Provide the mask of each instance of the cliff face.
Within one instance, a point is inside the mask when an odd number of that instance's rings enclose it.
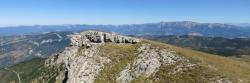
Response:
[[[79,33],[72,36],[71,40],[71,44],[68,48],[67,46],[64,51],[46,60],[46,66],[53,69],[54,68],[61,67],[64,69],[56,72],[59,74],[55,75],[55,82],[60,83],[95,83],[93,82],[102,83],[112,83],[116,82],[120,83],[141,82],[230,82],[230,80],[226,78],[221,78],[221,75],[216,75],[216,77],[206,78],[205,76],[215,75],[209,73],[206,68],[201,67],[193,61],[185,57],[180,55],[170,48],[163,48],[154,44],[135,38],[120,35],[112,33],[101,32],[95,31],[84,31],[86,32]],[[203,70],[196,70],[201,69]]]

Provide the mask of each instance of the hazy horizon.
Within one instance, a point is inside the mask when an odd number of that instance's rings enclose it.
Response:
[[[142,24],[156,23],[167,22],[188,22],[203,23],[216,23],[223,24],[234,25],[238,25],[245,24],[250,25],[250,23],[226,23],[212,22],[204,22],[190,21],[160,21],[156,22],[152,22],[140,23],[135,23],[121,24],[83,24],[85,23],[77,24],[37,24],[23,25],[14,25],[0,26],[0,28],[12,27],[25,26],[60,26],[75,25],[113,25],[114,26],[127,25]]]

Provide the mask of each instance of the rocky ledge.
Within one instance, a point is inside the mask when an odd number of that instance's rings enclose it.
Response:
[[[104,43],[108,42],[115,43],[121,43],[134,44],[140,42],[140,40],[135,38],[119,35],[115,33],[100,32],[98,31],[84,31],[86,32],[82,32],[74,35],[71,39],[71,45],[74,46],[87,46],[94,43]]]

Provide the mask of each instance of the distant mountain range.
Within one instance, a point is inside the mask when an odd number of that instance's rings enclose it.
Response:
[[[92,29],[93,30],[98,30],[102,31],[115,32],[122,34],[129,35],[195,35],[213,37],[237,38],[247,37],[250,38],[250,27],[245,27],[227,24],[213,23],[200,23],[188,21],[182,21],[180,22],[166,22],[152,23],[138,24],[118,25],[50,25],[52,26],[46,25],[26,26],[8,27],[4,27],[0,28],[0,36],[20,35],[29,34],[44,33],[48,32],[61,31],[77,31],[75,32]]]
[[[250,23],[232,23],[232,25],[234,25],[244,27],[250,27]]]
[[[230,39],[219,37],[213,37],[195,36],[185,35],[181,36],[171,35],[166,36],[162,35],[162,36],[157,35],[153,35],[149,36],[150,35],[143,35],[145,36],[140,36],[147,39],[155,40],[169,44],[174,45],[181,47],[188,48],[192,49],[209,53],[219,55],[226,56],[230,56],[241,57],[241,55],[250,55],[250,39],[248,38],[238,38]]]

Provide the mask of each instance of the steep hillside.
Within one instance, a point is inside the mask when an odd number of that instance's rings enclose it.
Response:
[[[45,58],[54,53],[62,51],[66,46],[68,46],[70,41],[68,35],[73,33],[71,32],[50,32],[52,33],[39,34],[33,35],[15,36],[10,36],[0,37],[0,68],[11,66],[16,64],[17,63],[35,58]]]
[[[64,51],[49,58],[45,60],[35,60],[27,62],[22,63],[12,67],[0,70],[0,79],[1,77],[0,83],[17,82],[19,80],[23,83],[31,83],[29,82],[38,83],[117,83],[165,83],[208,83],[212,82],[219,83],[224,82],[247,83],[250,81],[250,65],[243,62],[233,60],[228,58],[182,48],[177,47],[170,45],[152,41],[123,36],[112,33],[99,32],[93,31],[88,31],[73,35],[71,39],[71,43],[69,47],[66,47]],[[36,65],[31,67],[32,64],[36,64]]]

